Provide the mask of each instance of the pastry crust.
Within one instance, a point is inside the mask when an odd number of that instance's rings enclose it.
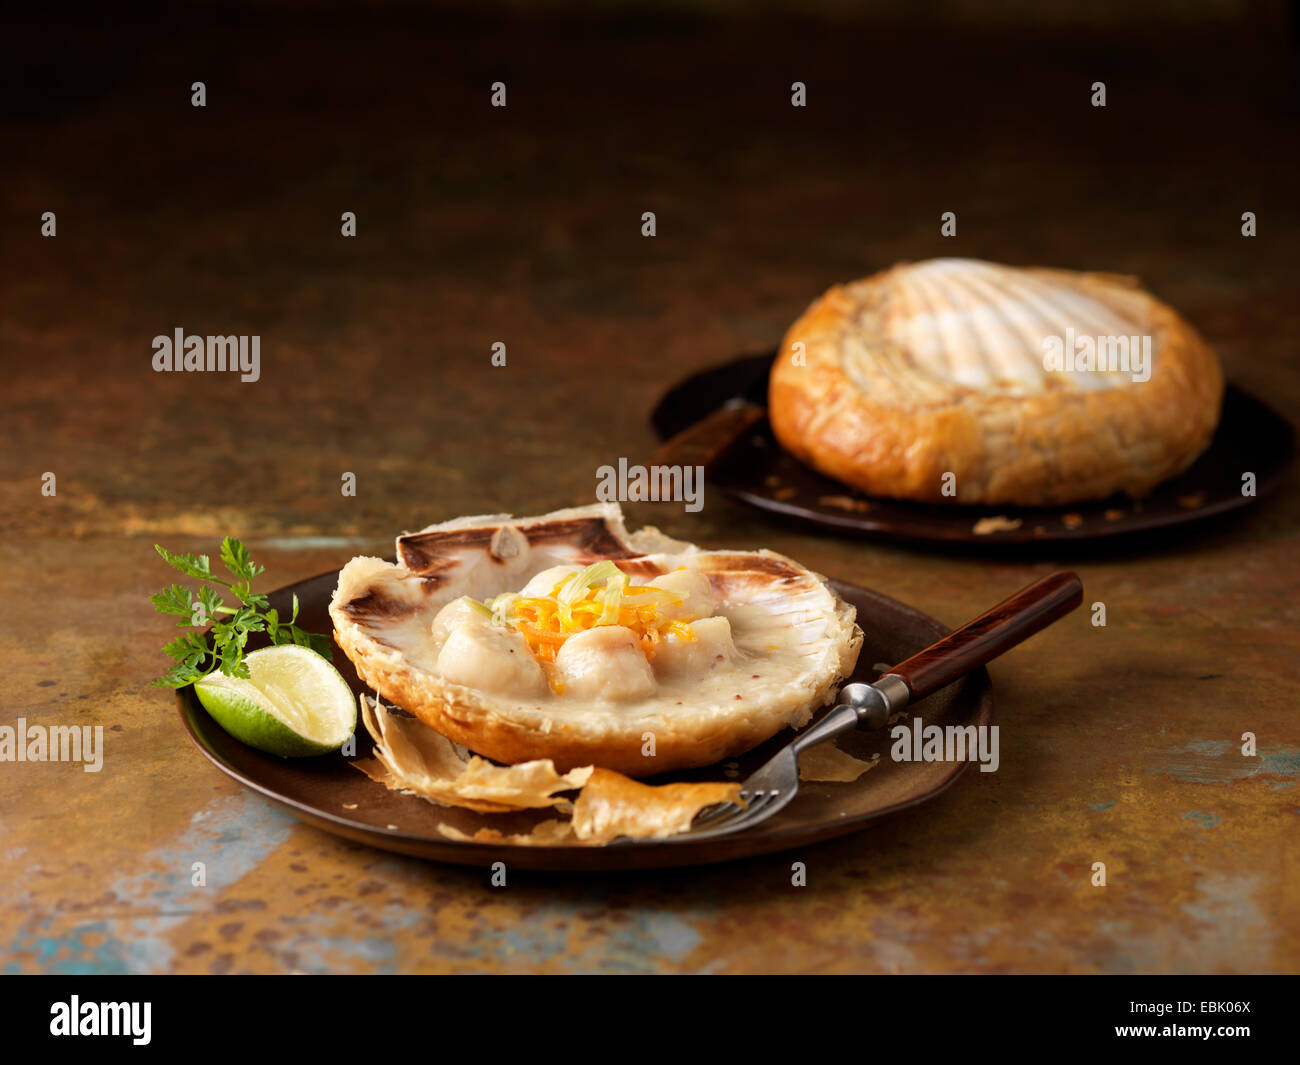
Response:
[[[836,695],[840,682],[853,672],[862,638],[853,610],[819,576],[775,552],[705,552],[648,528],[629,535],[617,505],[605,503],[522,520],[500,515],[459,519],[398,539],[398,565],[375,558],[355,558],[343,569],[330,608],[336,640],[367,685],[444,736],[477,753],[507,764],[550,758],[561,773],[592,764],[638,778],[680,768],[709,765],[752,748],[787,726],[800,726]],[[447,681],[420,652],[432,619],[445,603],[463,594],[481,597],[518,589],[529,577],[560,560],[586,564],[611,557],[626,571],[652,577],[686,563],[707,573],[724,600],[771,618],[770,625],[797,628],[801,663],[790,683],[763,692],[745,669],[743,688],[709,697],[705,691],[676,705],[616,704],[596,708],[567,705],[564,699],[511,699]],[[644,756],[645,732],[654,733],[655,757]]]
[[[904,264],[825,293],[793,324],[784,339],[769,381],[769,418],[778,441],[801,461],[872,496],[976,504],[1051,505],[1103,498],[1119,491],[1137,497],[1189,466],[1207,447],[1217,425],[1223,393],[1223,375],[1215,354],[1179,315],[1126,278],[1108,274],[1002,267],[965,260],[937,260],[915,266]],[[1077,321],[1151,338],[1151,374],[1146,381],[1043,373],[1043,337],[1076,328]],[[955,474],[955,495],[944,495],[945,473]]]

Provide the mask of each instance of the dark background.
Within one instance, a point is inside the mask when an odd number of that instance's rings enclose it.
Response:
[[[650,443],[643,421],[658,392],[683,371],[770,345],[823,288],[905,259],[942,254],[1135,273],[1207,333],[1235,380],[1294,412],[1300,397],[1293,367],[1298,71],[1286,8],[1279,4],[1069,4],[813,5],[817,17],[795,16],[792,5],[680,5],[659,16],[615,6],[435,11],[416,5],[131,5],[94,15],[11,23],[6,36],[0,353],[22,387],[10,395],[4,480],[28,477],[33,445],[58,425],[115,453],[112,465],[83,445],[62,466],[108,505],[174,508],[165,486],[187,481],[210,505],[249,506],[248,481],[210,477],[203,455],[245,453],[241,468],[278,507],[291,502],[303,521],[350,519],[401,489],[472,511],[495,508],[503,492],[483,477],[479,489],[452,473],[486,459],[478,438],[489,431],[498,466],[549,464],[547,478],[524,477],[509,493],[520,510],[586,497],[599,454],[634,455]],[[150,338],[179,326],[196,333],[261,333],[264,381],[254,386],[152,374]],[[348,465],[372,490],[327,513],[296,494],[301,480],[336,479],[338,434],[364,421],[347,443]],[[506,341],[522,404],[485,358],[494,340]],[[41,211],[57,211],[58,239],[39,237]],[[341,211],[356,211],[360,237],[339,237]],[[958,213],[958,239],[939,237],[939,214]],[[489,107],[490,84],[508,83],[508,109]],[[1256,211],[1260,236],[1242,239],[1240,214]],[[808,107],[790,107],[792,81],[808,83]],[[657,212],[658,237],[640,237],[642,211]],[[1091,83],[1107,82],[1108,107],[1090,107]],[[190,107],[192,81],[207,83],[208,107]],[[255,445],[274,436],[278,460]],[[393,457],[419,453],[414,470]],[[589,457],[575,468],[566,445]]]

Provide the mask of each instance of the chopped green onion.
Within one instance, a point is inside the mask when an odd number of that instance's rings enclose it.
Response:
[[[522,596],[517,593],[502,593],[493,598],[487,606],[494,620],[503,625],[508,624],[510,612],[514,605]]]
[[[610,576],[607,581],[605,589],[602,594],[603,610],[595,625],[609,625],[616,624],[618,620],[620,607],[624,592],[629,582],[628,576],[621,571],[615,576]]]
[[[670,590],[654,588],[646,590],[638,589],[636,594],[627,596],[624,604],[632,607],[651,606],[681,606],[684,601],[681,595]]]
[[[486,618],[492,618],[492,610],[486,605],[468,596],[461,596],[462,601],[468,605],[474,613]]]
[[[556,596],[557,602],[566,607],[571,606],[584,598],[590,588],[600,581],[622,576],[622,571],[611,561],[605,560],[588,566],[583,570],[565,580]]]

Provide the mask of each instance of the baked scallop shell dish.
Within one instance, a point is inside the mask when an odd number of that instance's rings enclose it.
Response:
[[[818,574],[774,552],[706,550],[669,538],[652,527],[629,533],[617,504],[600,504],[523,519],[500,515],[461,518],[397,537],[395,564],[373,557],[356,557],[343,568],[329,609],[340,645],[366,684],[442,738],[507,767],[549,759],[555,773],[611,770],[633,778],[712,764],[750,749],[788,726],[801,726],[836,695],[840,682],[853,671],[861,642],[853,611]],[[394,743],[404,742],[402,719],[392,718]]]
[[[866,279],[830,289],[788,330],[770,379],[769,410],[772,427],[780,443],[803,462],[869,494],[922,501],[1043,506],[1103,498],[1120,491],[1136,497],[1185,469],[1207,448],[1218,423],[1224,379],[1216,355],[1178,314],[1128,278],[1110,274],[1012,267],[965,258],[901,264]]]

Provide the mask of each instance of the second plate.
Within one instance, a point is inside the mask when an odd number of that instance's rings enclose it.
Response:
[[[1293,427],[1265,404],[1229,383],[1226,390],[1221,421],[1209,449],[1184,474],[1162,484],[1141,501],[1118,495],[1107,500],[1044,508],[926,504],[866,496],[807,467],[779,447],[765,418],[736,441],[708,472],[715,487],[755,507],[824,529],[907,540],[999,544],[1086,540],[1176,526],[1243,507],[1278,486],[1294,454]],[[674,436],[735,398],[765,405],[767,378],[775,353],[739,358],[698,373],[673,386],[652,413],[652,424],[662,439]],[[1243,473],[1255,474],[1255,496],[1243,495]]]

